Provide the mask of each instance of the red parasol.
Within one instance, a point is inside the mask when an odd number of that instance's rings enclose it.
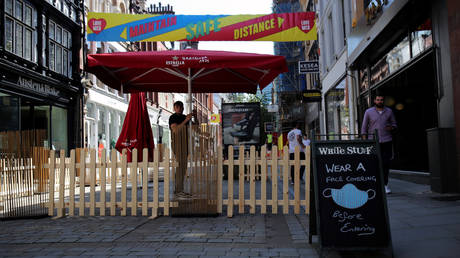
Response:
[[[127,161],[132,162],[132,151],[134,148],[138,149],[138,161],[141,162],[143,157],[142,151],[145,147],[149,149],[149,161],[153,161],[153,151],[154,145],[153,136],[146,104],[145,93],[132,93],[128,108],[121,133],[117,141],[115,148],[120,152],[125,148],[127,149]]]
[[[198,50],[188,49],[186,50],[138,52],[122,52],[88,55],[87,71],[94,74],[103,82],[112,88],[126,92],[143,92],[148,91],[185,93],[190,91],[200,93],[221,93],[238,92],[255,93],[258,85],[262,89],[281,73],[288,71],[284,57],[272,55],[234,52]]]
[[[187,49],[188,50],[136,52],[120,52],[88,55],[87,71],[94,74],[104,83],[110,87],[125,92],[167,92],[188,93],[189,113],[192,109],[192,100],[191,93],[234,93],[239,92],[256,93],[258,86],[262,89],[281,73],[288,71],[285,58],[281,56],[247,53]],[[140,124],[134,123],[135,127]]]

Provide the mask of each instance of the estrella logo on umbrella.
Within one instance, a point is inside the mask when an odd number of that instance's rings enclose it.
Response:
[[[137,139],[131,139],[133,140],[127,139],[125,139],[127,140],[121,143],[121,144],[126,147],[128,147],[134,145],[137,141]],[[129,148],[128,150],[130,150]]]
[[[174,60],[168,60],[164,63],[167,65],[170,65],[174,67],[177,67],[181,65],[183,65],[186,63],[182,60],[178,60],[179,58],[180,57],[174,56],[171,58]]]

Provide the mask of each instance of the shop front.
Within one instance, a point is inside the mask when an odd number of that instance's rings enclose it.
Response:
[[[0,72],[4,75],[0,82],[1,87],[0,92],[0,116],[3,122],[0,125],[0,142],[1,152],[4,154],[21,152],[30,147],[43,147],[48,149],[68,151],[72,144],[71,139],[74,139],[75,135],[79,131],[70,131],[69,128],[73,128],[74,121],[79,118],[74,115],[79,113],[75,111],[77,94],[70,94],[63,91],[59,90],[59,86],[52,84],[49,78],[32,78],[25,75],[20,75],[16,74],[11,71],[1,69]]]
[[[58,150],[67,150],[80,146],[82,140],[81,136],[82,122],[81,116],[83,91],[80,80],[79,63],[79,53],[81,45],[80,7],[72,1],[4,0],[1,5],[0,15],[2,20],[0,31],[0,82],[0,146],[2,154],[30,154],[30,147],[41,147]]]
[[[393,133],[393,144],[394,154],[391,167],[394,170],[399,170],[417,175],[413,172],[430,172],[428,139],[427,130],[438,127],[440,117],[439,112],[440,92],[439,88],[437,57],[432,28],[431,8],[428,4],[416,11],[409,4],[395,11],[393,17],[387,21],[383,20],[391,15],[387,12],[377,23],[388,23],[384,29],[376,35],[374,40],[360,53],[356,54],[359,50],[351,51],[351,66],[356,84],[357,98],[358,128],[360,128],[365,110],[373,105],[373,99],[377,94],[385,96],[385,105],[391,108],[395,115],[398,127]],[[374,28],[370,28],[368,35],[373,33]],[[386,10],[391,12],[393,5]]]

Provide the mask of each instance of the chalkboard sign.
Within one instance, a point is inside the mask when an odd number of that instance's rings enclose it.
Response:
[[[313,151],[314,179],[319,238],[321,248],[328,248],[348,250],[353,249],[375,249],[391,247],[391,240],[386,202],[386,197],[383,191],[383,177],[378,155],[379,151],[375,141],[369,140],[361,141],[316,141],[312,142]]]

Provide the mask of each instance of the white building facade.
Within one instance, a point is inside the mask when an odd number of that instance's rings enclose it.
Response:
[[[113,149],[121,131],[128,107],[129,101],[129,94],[122,94],[118,91],[111,88],[101,82],[93,74],[88,74],[87,93],[84,120],[84,148],[97,148],[101,146],[108,150]],[[169,147],[170,137],[170,132],[168,123],[169,117],[173,112],[173,104],[175,100],[183,100],[183,94],[163,93],[147,93],[147,105],[154,138],[155,144],[162,143]],[[122,42],[87,42],[88,54],[134,51],[164,51],[169,49],[161,42],[148,42],[129,44]],[[85,8],[87,12],[129,13],[130,0],[85,0]],[[140,10],[144,9],[142,2],[141,4]]]
[[[317,3],[317,11],[318,15],[317,24],[320,53],[319,57],[321,86],[323,99],[321,104],[320,121],[320,128],[321,134],[326,134],[330,135],[339,134],[349,134],[356,133],[356,113],[354,101],[353,77],[347,73],[347,36],[351,30],[351,14],[352,0],[319,0]]]

